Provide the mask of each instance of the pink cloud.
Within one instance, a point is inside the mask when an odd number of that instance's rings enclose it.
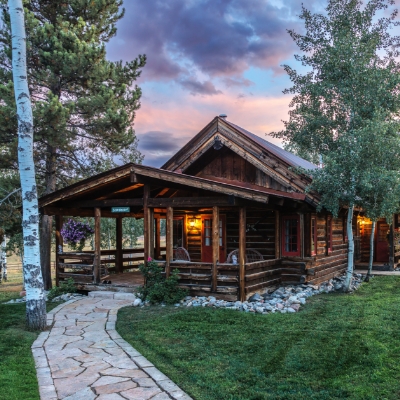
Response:
[[[280,145],[278,140],[264,135],[268,133],[283,129],[282,121],[288,118],[288,106],[291,99],[287,96],[268,97],[254,96],[237,97],[237,94],[223,94],[212,97],[191,96],[179,90],[174,96],[169,97],[157,94],[158,102],[152,102],[153,94],[148,94],[142,101],[142,107],[137,113],[135,124],[135,129],[140,139],[144,141],[146,133],[157,141],[155,132],[159,132],[162,137],[158,151],[165,158],[167,153],[163,149],[163,144],[167,138],[180,148],[211,121],[217,115],[224,113],[228,115],[228,120],[267,140]],[[146,158],[144,164],[149,162],[153,163],[157,155],[153,153]],[[141,151],[146,157],[146,150]],[[173,156],[173,152],[168,154]]]

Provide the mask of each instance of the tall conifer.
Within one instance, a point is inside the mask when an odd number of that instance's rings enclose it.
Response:
[[[127,63],[107,61],[105,45],[116,33],[116,22],[123,17],[122,0],[24,0],[27,36],[28,78],[32,101],[34,121],[35,159],[40,194],[47,194],[76,180],[112,166],[116,155],[123,161],[141,161],[140,153],[137,152],[133,124],[141,93],[135,83],[146,60],[144,56],[139,55],[137,59]],[[2,27],[0,31],[0,99],[0,145],[5,149],[0,164],[0,168],[16,167],[17,138],[15,134],[17,122],[11,72],[11,51],[10,20],[8,10],[4,8]],[[50,262],[50,238],[52,223],[51,217],[44,216],[41,221],[42,266],[46,288],[51,286],[49,270]]]

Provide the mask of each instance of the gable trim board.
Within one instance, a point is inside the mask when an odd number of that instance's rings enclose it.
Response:
[[[235,125],[219,117],[215,117],[213,121],[204,128],[168,161],[160,168],[173,171],[180,170],[184,172],[210,149],[213,147],[215,139],[217,136],[223,145],[230,149],[267,175],[271,177],[291,191],[304,193],[306,187],[311,182],[311,178],[297,173],[291,169],[300,167],[313,169],[318,167],[313,164],[278,147]],[[306,193],[306,202],[315,205],[318,203],[318,193]]]

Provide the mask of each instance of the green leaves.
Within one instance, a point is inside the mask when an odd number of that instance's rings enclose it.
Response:
[[[289,121],[284,122],[285,130],[273,134],[285,141],[287,147],[316,162],[321,155],[324,168],[311,171],[313,181],[310,189],[322,194],[320,207],[324,207],[336,215],[342,205],[362,207],[372,219],[391,215],[398,209],[400,194],[400,149],[398,120],[400,105],[399,93],[400,83],[399,64],[397,60],[400,38],[391,36],[389,30],[400,24],[396,19],[397,11],[387,14],[394,2],[388,0],[370,0],[364,7],[359,0],[330,0],[324,14],[313,14],[304,8],[300,17],[304,20],[306,31],[303,36],[290,30],[291,37],[305,54],[297,55],[296,59],[312,70],[306,74],[300,74],[288,66],[284,67],[294,85],[284,92],[293,94]],[[386,16],[379,18],[383,11]]]

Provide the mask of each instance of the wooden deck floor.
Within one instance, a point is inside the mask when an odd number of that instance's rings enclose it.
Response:
[[[132,292],[138,287],[144,285],[144,280],[143,275],[138,271],[133,272],[128,272],[116,274],[111,274],[102,280],[111,281],[111,284],[105,284],[101,283],[96,285],[97,284],[83,284],[79,286],[79,290],[92,291],[102,291],[125,292]]]

